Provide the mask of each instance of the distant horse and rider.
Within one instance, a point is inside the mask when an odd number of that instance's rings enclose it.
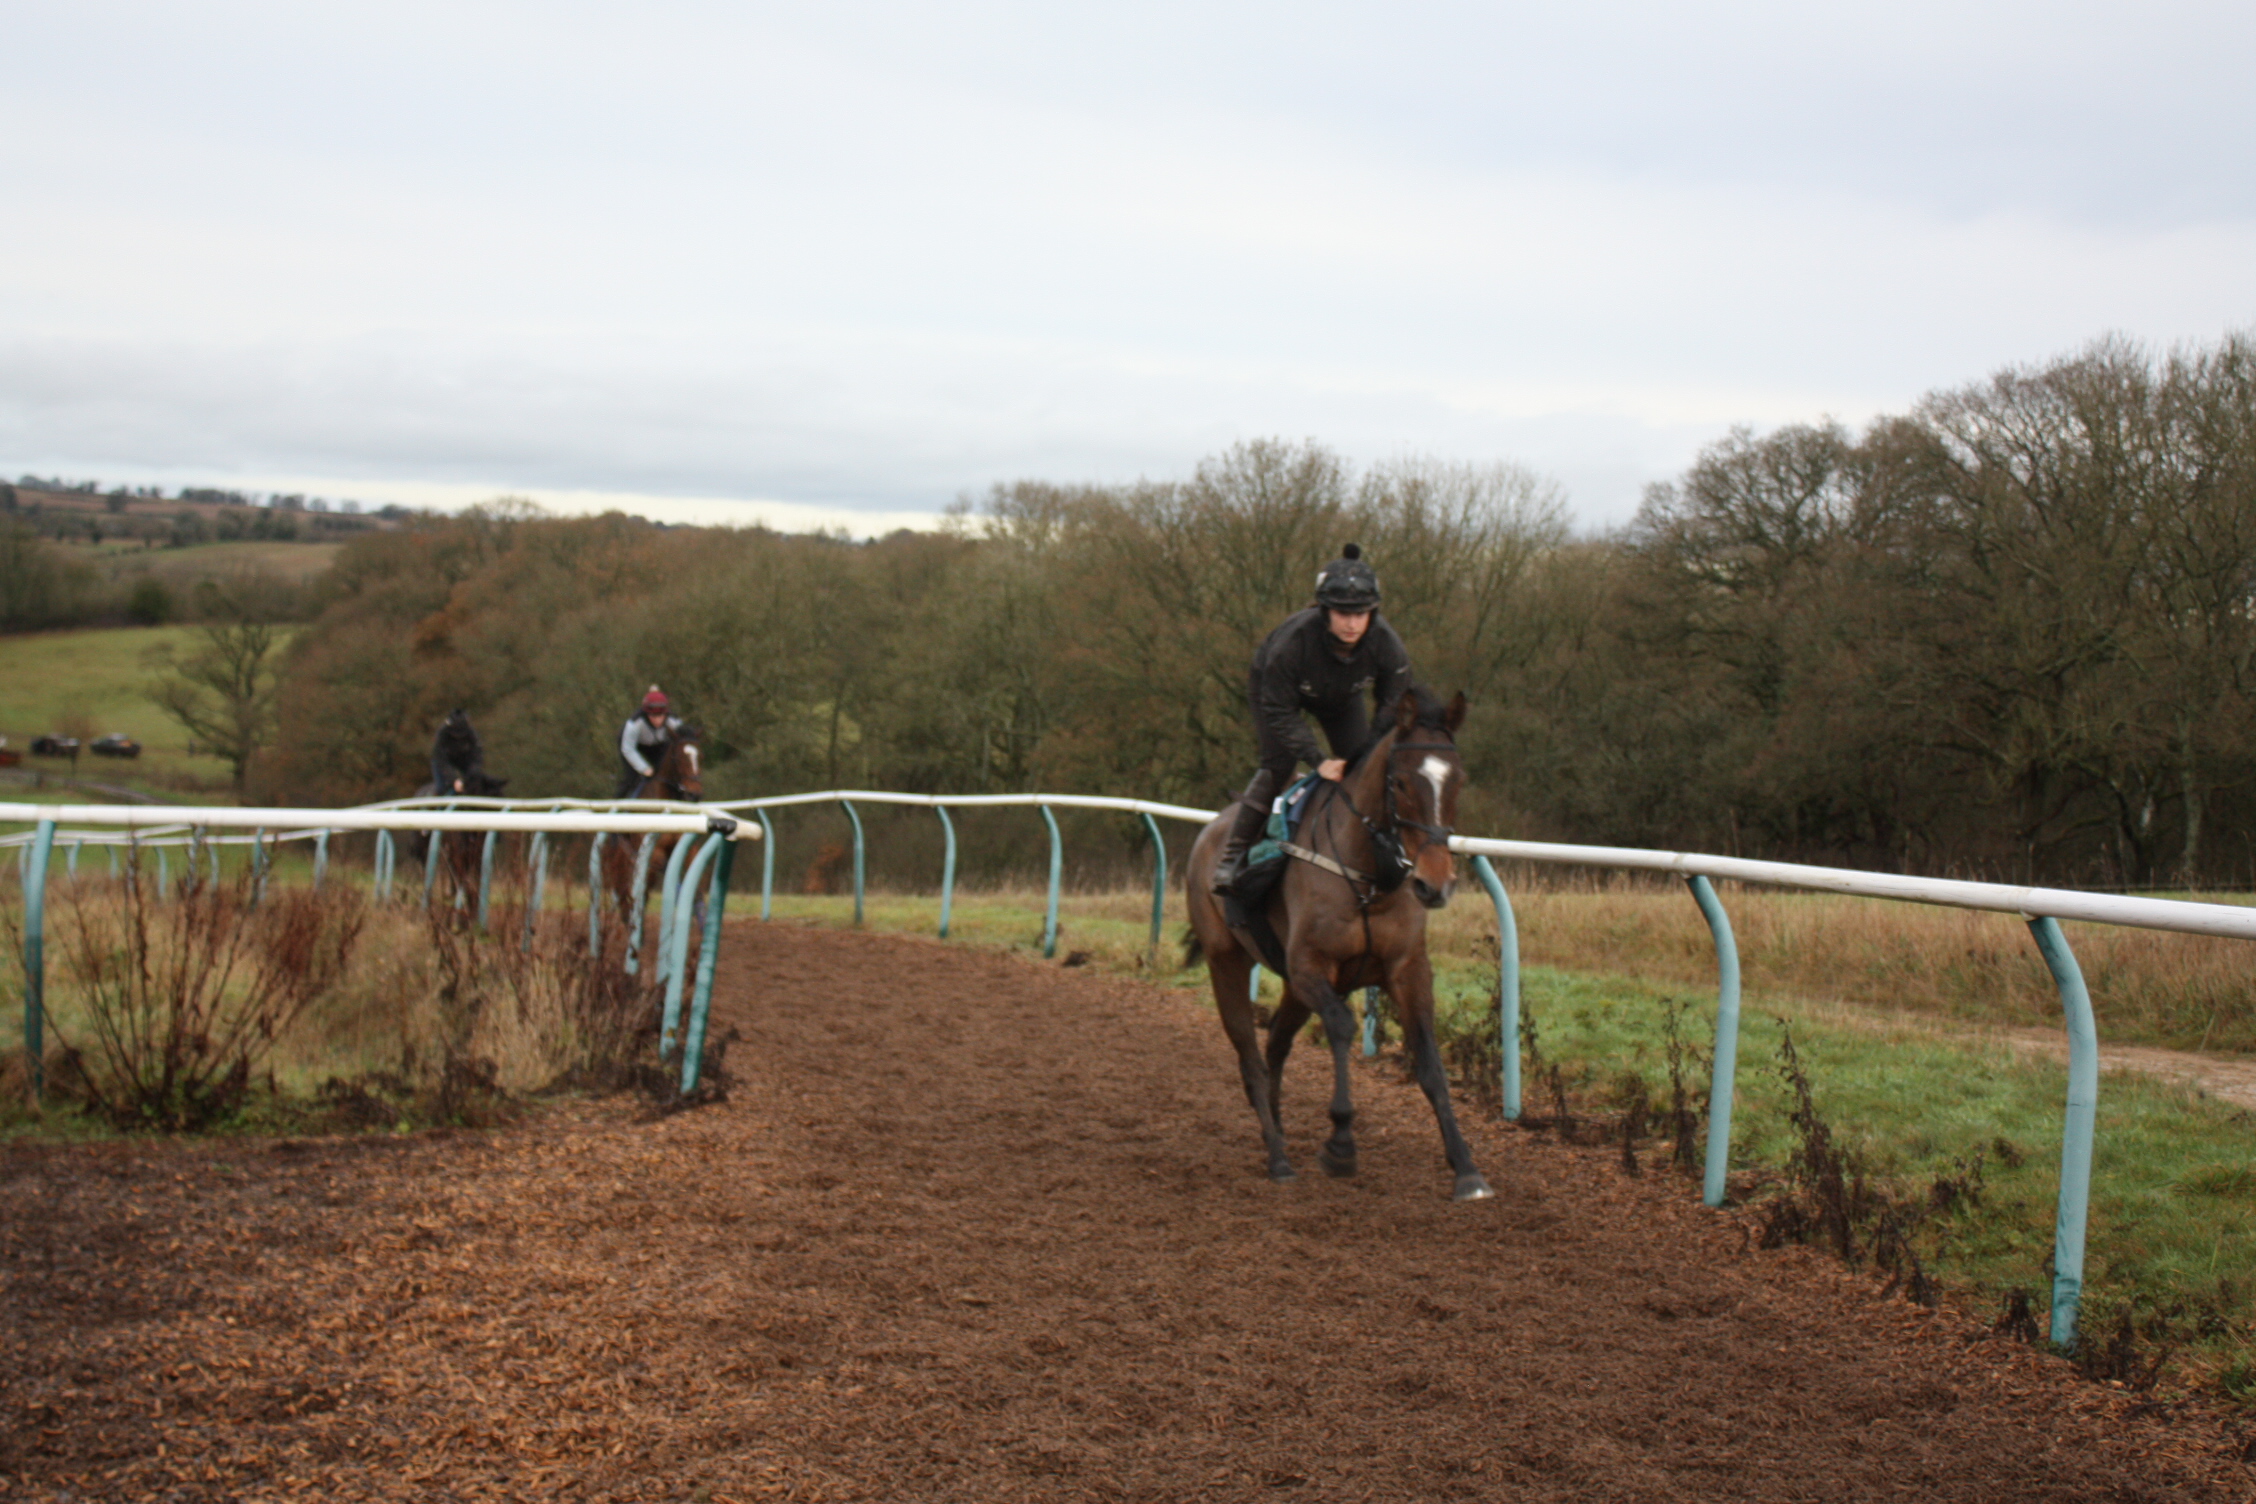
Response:
[[[1353,1176],[1358,1165],[1348,1050],[1357,1030],[1346,996],[1358,987],[1381,986],[1393,1002],[1416,1079],[1431,1104],[1459,1202],[1493,1197],[1457,1125],[1434,1025],[1433,974],[1427,950],[1427,914],[1447,904],[1455,886],[1454,858],[1448,844],[1466,774],[1454,739],[1467,711],[1462,693],[1446,703],[1413,681],[1401,641],[1377,615],[1377,577],[1352,543],[1318,576],[1315,603],[1280,626],[1256,653],[1248,686],[1263,763],[1244,793],[1196,838],[1186,873],[1191,960],[1203,952],[1222,1023],[1262,1136],[1269,1178],[1282,1183],[1298,1178],[1283,1133],[1280,1097],[1284,1068],[1299,1031],[1312,1015],[1322,1022],[1333,1060],[1332,1129],[1318,1156],[1328,1175]],[[1298,822],[1272,861],[1252,864],[1256,843],[1297,762],[1316,769]],[[1284,983],[1263,1047],[1251,993],[1254,966],[1268,966]],[[1374,689],[1381,730],[1373,736],[1361,703],[1365,688]],[[1333,754],[1325,758],[1301,717],[1316,715]]]
[[[431,778],[414,793],[417,798],[451,797],[498,798],[509,780],[488,775],[483,768],[483,746],[464,709],[454,708],[442,722],[435,736],[430,756]],[[439,859],[458,896],[476,893],[484,838],[475,832],[455,831],[441,836]],[[431,860],[431,831],[418,831],[407,842],[413,855],[427,866]]]

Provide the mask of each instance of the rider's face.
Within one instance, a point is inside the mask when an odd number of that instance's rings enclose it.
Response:
[[[1373,614],[1369,611],[1350,612],[1337,609],[1328,609],[1328,628],[1330,635],[1347,646],[1355,646],[1367,632]]]
[[[661,725],[665,720],[668,713],[665,707],[652,706],[647,708],[644,713],[647,720],[654,726]]]

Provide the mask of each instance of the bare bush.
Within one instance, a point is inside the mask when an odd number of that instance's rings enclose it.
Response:
[[[249,873],[232,883],[190,882],[169,902],[154,899],[135,852],[120,883],[69,886],[60,946],[64,980],[78,992],[82,1019],[77,1040],[58,1032],[65,1083],[94,1112],[123,1129],[196,1133],[240,1111],[278,1042],[307,1008],[346,972],[366,920],[366,900],[349,889],[285,892],[256,907]]]

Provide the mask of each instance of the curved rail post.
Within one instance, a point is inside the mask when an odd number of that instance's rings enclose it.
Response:
[[[601,852],[608,833],[598,831],[592,838],[589,861],[589,907],[588,911],[589,953],[591,962],[600,960],[602,906],[604,897],[601,869]]]
[[[114,880],[119,876],[119,866],[117,848],[113,843],[104,847],[108,858],[109,876]]]
[[[1498,920],[1500,1038],[1502,1111],[1505,1120],[1517,1121],[1521,1114],[1521,1065],[1519,1047],[1521,1004],[1520,962],[1516,920],[1507,895],[1487,856],[1475,855],[1472,868],[1491,899]]]
[[[735,842],[723,840],[706,909],[704,934],[684,1051],[681,1090],[685,1095],[696,1087],[700,1073],[725,903],[733,864]]]
[[[66,854],[66,877],[75,879],[77,865],[82,842],[74,839],[68,843]]]
[[[2056,1217],[2052,1303],[2051,1342],[2062,1349],[2074,1345],[2083,1277],[2091,1172],[2093,1158],[2099,1066],[2095,1019],[2085,979],[2056,919],[2042,916],[2027,921],[2061,994],[2069,1046],[2069,1084],[2065,1111],[2060,1189]]]
[[[952,819],[944,805],[934,805],[935,810],[943,824],[945,841],[938,937],[944,939],[949,937],[952,912],[952,900],[957,858],[957,838]]]
[[[762,880],[760,917],[763,922],[771,917],[776,841],[773,809],[764,807],[758,811],[763,826],[762,849]]]
[[[254,831],[252,846],[253,884],[250,907],[255,912],[263,901],[271,862],[271,855],[265,837],[267,832],[263,826]]]
[[[637,975],[640,969],[640,956],[645,932],[649,869],[654,850],[655,835],[645,835],[639,845],[630,893],[630,913],[623,917],[628,927],[623,967],[627,975]]]
[[[1062,840],[1057,822],[1049,805],[1043,803],[1039,808],[1048,827],[1050,843],[1049,881],[1042,956],[1049,959],[1055,955],[1058,926],[1062,862]]]
[[[371,884],[375,901],[387,903],[391,899],[396,861],[396,847],[391,830],[378,830],[375,836],[375,850]]]
[[[24,875],[24,920],[22,962],[25,978],[24,1003],[24,1046],[33,1102],[38,1104],[43,1093],[44,1009],[44,898],[55,829],[54,820],[38,821]]]
[[[1366,1058],[1375,1057],[1378,1047],[1377,1037],[1380,988],[1373,986],[1364,989],[1364,1002],[1361,1021],[1361,1053]]]
[[[685,862],[691,854],[694,840],[676,840],[663,873],[661,886],[657,952],[653,981],[664,981],[670,974],[675,961],[672,948],[673,929],[672,919],[679,900]]]
[[[1740,996],[1739,958],[1729,920],[1706,876],[1694,876],[1687,880],[1714,936],[1719,962],[1719,998],[1715,1035],[1709,1119],[1703,1186],[1703,1203],[1712,1208],[1722,1206],[1725,1196],[1739,1026]]]
[[[158,846],[157,851],[157,895],[159,900],[163,901],[169,898],[169,865],[165,846]]]
[[[1155,864],[1149,952],[1149,968],[1156,973],[1163,931],[1164,907],[1167,879],[1167,856],[1164,840],[1153,816],[1146,810],[1141,816],[1154,850]]]
[[[424,866],[425,870],[423,905],[428,910],[433,895],[436,873],[443,856],[444,833],[436,830],[426,832],[428,838],[425,850]],[[441,806],[441,813],[453,811],[457,806],[452,800]],[[455,896],[455,904],[459,908],[463,902],[463,895],[458,892]]]
[[[316,833],[312,886],[314,891],[319,891],[325,878],[328,860],[328,848],[329,832],[325,829]]]
[[[659,1051],[661,1059],[671,1055],[678,1041],[684,981],[680,957],[685,954],[694,905],[682,901],[674,906],[678,912],[663,920],[659,943],[659,965],[664,968],[665,988]],[[681,880],[695,888],[727,839],[718,831],[706,839]],[[677,850],[686,850],[695,842],[687,838],[677,843]]]
[[[529,954],[533,948],[538,918],[543,904],[548,857],[548,832],[535,832],[528,847],[528,864],[532,870],[530,893],[525,912],[523,931],[522,951]]]
[[[862,821],[853,803],[843,798],[840,802],[852,825],[854,836],[853,857],[854,925],[858,929],[864,925],[865,865],[865,841]]]
[[[208,862],[210,880],[216,887],[222,879],[222,864],[219,843],[209,837],[207,830],[203,838],[204,849]]]
[[[490,895],[495,851],[499,835],[499,831],[486,831],[482,845],[476,915],[476,924],[480,933],[487,933],[490,908]]]

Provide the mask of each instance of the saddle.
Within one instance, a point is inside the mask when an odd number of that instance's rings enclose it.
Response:
[[[1267,900],[1287,868],[1290,855],[1286,847],[1292,842],[1321,777],[1312,771],[1293,783],[1274,801],[1262,838],[1249,849],[1236,894],[1223,898],[1224,918],[1229,927],[1247,938],[1264,965],[1281,974],[1284,969],[1283,946],[1267,916]]]

